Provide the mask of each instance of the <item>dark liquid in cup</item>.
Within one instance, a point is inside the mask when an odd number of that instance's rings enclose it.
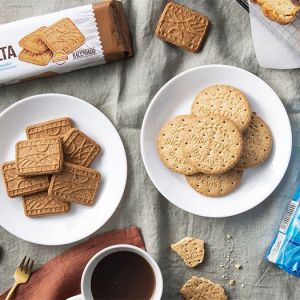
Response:
[[[120,251],[108,255],[97,265],[92,275],[91,284],[91,288],[92,294],[95,300],[105,299],[106,300],[114,300],[118,299],[127,300],[149,300],[153,293],[155,286],[155,277],[152,269],[148,262],[141,256],[135,253],[127,251]]]

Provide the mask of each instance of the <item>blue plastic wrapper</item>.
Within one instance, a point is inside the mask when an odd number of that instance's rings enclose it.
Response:
[[[269,261],[275,263],[279,267],[285,271],[300,278],[300,188],[299,186],[290,204],[287,212],[281,223],[280,227],[268,251],[266,256]]]

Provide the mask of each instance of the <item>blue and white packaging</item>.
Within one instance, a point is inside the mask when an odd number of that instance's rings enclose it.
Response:
[[[285,216],[282,221],[279,229],[276,236],[273,241],[267,253],[267,259],[271,262],[275,263],[279,267],[285,271],[300,278],[300,187],[298,187],[289,206],[288,210]]]

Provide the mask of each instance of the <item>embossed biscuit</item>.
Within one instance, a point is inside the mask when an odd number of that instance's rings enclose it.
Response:
[[[187,158],[193,166],[193,167],[198,169],[198,173],[211,174],[222,174],[230,170],[237,163],[241,156],[243,147],[243,138],[241,133],[235,124],[235,123],[228,119],[219,115],[213,115],[209,116],[202,116],[190,121],[187,131],[188,131],[186,135],[188,138],[185,143],[183,150]]]
[[[204,40],[208,30],[209,22],[208,18],[182,5],[172,2],[166,3],[166,5],[158,23],[157,27],[155,32],[156,36],[166,41],[184,49],[193,52],[197,52],[199,51]]]
[[[61,173],[56,175],[52,175],[50,186],[48,191],[48,195],[57,197],[62,200],[70,202],[74,202],[85,205],[93,205],[95,200],[96,195],[100,182],[101,175],[98,171],[88,168],[80,166],[75,165],[65,162]]]
[[[211,281],[205,278],[199,278],[195,276],[194,275],[191,279],[186,282],[180,290],[180,293],[184,300],[226,300],[228,299],[222,286]]]
[[[41,54],[36,54],[31,52],[24,49],[18,55],[19,60],[29,63],[39,65],[44,66],[48,65],[51,60],[53,55],[51,51],[49,50],[48,50]]]
[[[58,51],[62,51],[67,54],[71,53],[82,45],[83,45],[85,41],[85,37],[83,35],[73,22],[68,18],[64,18],[55,23],[44,31],[41,36],[43,41],[53,53]]]
[[[245,131],[250,123],[251,117],[251,109],[246,97],[242,92],[235,88],[231,86],[225,85],[212,85],[200,91],[197,95],[192,105],[191,113],[198,116],[203,115],[219,114],[224,116],[232,120],[237,126],[241,131]]]
[[[43,26],[23,37],[19,42],[19,45],[26,50],[31,52],[35,54],[41,54],[45,52],[49,49],[42,40],[41,38],[41,34],[47,27],[45,26]]]
[[[74,128],[69,131],[63,138],[63,146],[65,161],[75,164],[87,167],[89,166],[99,153],[101,149],[99,145],[89,137],[79,130]]]
[[[55,119],[40,123],[31,125],[26,128],[26,134],[28,139],[34,139],[52,137],[62,137],[73,127],[72,122],[70,118],[58,118],[60,119]]]
[[[194,174],[199,173],[198,168],[194,168],[188,159],[183,150],[187,140],[190,138],[187,128],[194,122],[192,121],[198,119],[194,116],[188,115],[181,115],[173,118],[166,123],[161,129],[158,136],[157,141],[157,149],[161,159],[164,164],[171,170],[181,174],[190,175]]]
[[[45,175],[32,177],[22,177],[17,174],[16,170],[16,166],[14,161],[10,161],[2,164],[2,173],[8,197],[16,197],[30,194],[42,191],[47,190],[49,186],[48,176]]]
[[[67,201],[62,201],[55,197],[49,196],[47,192],[40,192],[42,193],[31,194],[33,195],[28,195],[23,197],[23,206],[25,215],[29,217],[34,217],[59,214],[69,212],[70,208],[70,203],[66,202]]]
[[[205,253],[204,245],[204,241],[199,239],[195,239],[190,237],[186,237],[174,244],[171,244],[171,249],[177,253],[184,261],[187,266],[191,267],[195,267],[201,263],[203,262]]]
[[[272,134],[267,124],[258,116],[254,113],[252,113],[251,121],[248,129],[244,135],[244,147],[243,152],[241,158],[235,167],[235,168],[244,169],[254,167],[259,165],[263,163],[269,156],[271,152],[272,148]]]
[[[62,170],[63,160],[63,153],[61,139],[56,137],[54,138],[37,139],[31,140],[19,141],[16,145],[16,168],[19,175],[25,176],[29,176],[47,174],[49,175],[58,173]]]
[[[190,186],[198,192],[202,194],[207,196],[218,197],[226,195],[230,193],[236,189],[239,185],[242,177],[243,171],[235,169],[231,169],[226,173],[218,175],[196,174],[197,175],[186,176],[187,181]]]

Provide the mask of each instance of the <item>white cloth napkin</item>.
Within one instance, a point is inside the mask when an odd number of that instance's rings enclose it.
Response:
[[[279,39],[276,34],[271,32],[271,30],[259,19],[264,17],[261,11],[256,9],[252,6],[256,4],[254,4],[249,1],[250,9],[250,17],[252,33],[254,47],[259,65],[265,68],[280,69],[289,69],[300,68],[300,55],[298,55],[289,48],[289,46]]]

